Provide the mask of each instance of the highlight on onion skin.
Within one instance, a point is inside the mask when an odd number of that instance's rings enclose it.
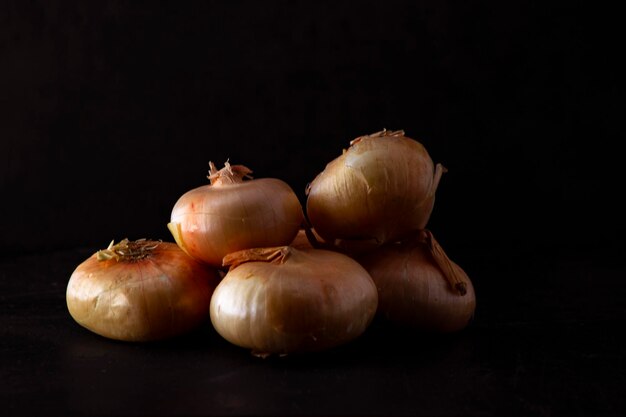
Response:
[[[472,319],[476,306],[476,298],[472,282],[462,268],[449,259],[430,231],[426,230],[419,233],[418,238],[399,243],[389,244],[375,250],[360,258],[360,262],[370,274],[377,286],[379,298],[378,313],[390,322],[400,326],[435,332],[445,333],[458,331],[466,327]]]
[[[122,341],[144,342],[164,339],[180,335],[190,331],[208,319],[210,299],[219,279],[215,270],[192,259],[173,243],[145,240],[130,242],[126,239],[115,245],[111,244],[107,249],[99,251],[80,264],[71,275],[66,292],[66,300],[69,313],[78,324],[101,336]]]
[[[352,141],[349,148],[340,156],[328,164],[324,170],[312,181],[307,190],[306,210],[309,221],[319,235],[327,242],[334,243],[348,251],[361,251],[399,240],[426,227],[434,206],[435,193],[445,168],[440,164],[435,165],[423,145],[405,135],[403,131],[383,131],[360,137]]]
[[[363,333],[375,316],[378,296],[374,283],[365,269],[352,259],[339,253],[318,249],[300,250],[290,247],[247,249],[227,256],[223,262],[232,267],[216,289],[211,301],[211,320],[218,333],[231,343],[250,350],[257,355],[282,354],[325,350],[349,342]]]
[[[189,191],[180,197],[173,208],[168,226],[178,245],[192,257],[215,267],[221,267],[223,258],[226,254],[245,249],[259,247],[287,245],[294,239],[304,219],[302,207],[297,197],[289,185],[279,179],[269,178],[244,180],[252,171],[241,165],[230,165],[227,161],[225,167],[218,171],[212,162],[209,178],[212,184],[199,187]]]

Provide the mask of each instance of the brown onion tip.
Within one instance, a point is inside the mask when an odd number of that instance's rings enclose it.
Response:
[[[288,246],[282,246],[280,247],[254,248],[242,250],[227,254],[223,259],[222,266],[230,266],[229,270],[233,270],[240,265],[247,262],[266,262],[276,264],[281,264],[285,262],[292,248]]]
[[[224,168],[218,170],[214,163],[211,160],[209,163],[210,169],[207,177],[210,181],[211,185],[230,184],[242,182],[243,178],[253,179],[251,175],[253,171],[243,165],[231,165],[228,160],[224,163]]]

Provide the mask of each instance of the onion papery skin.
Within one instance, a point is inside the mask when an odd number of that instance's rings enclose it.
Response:
[[[231,343],[260,354],[282,354],[318,351],[334,347],[349,342],[363,333],[375,316],[377,305],[377,290],[369,274],[353,259],[336,252],[315,249],[303,250],[289,248],[287,257],[279,264],[255,261],[244,263],[229,271],[216,289],[211,301],[211,320],[218,333]]]
[[[101,336],[122,341],[143,342],[165,339],[190,331],[208,319],[211,295],[219,281],[216,270],[194,260],[186,254],[175,243],[161,242],[141,260],[98,260],[98,254],[93,255],[80,264],[71,275],[66,292],[66,300],[69,313],[78,324]]]
[[[189,191],[179,198],[172,211],[169,227],[181,248],[194,258],[216,267],[221,267],[223,258],[226,254],[245,249],[259,247],[288,245],[295,237],[304,219],[302,207],[297,197],[289,185],[280,180],[272,178],[261,178],[232,184],[212,185],[202,186]]]
[[[399,240],[415,231],[426,227],[434,206],[435,192],[444,169],[439,163],[436,167],[423,144],[405,136],[403,131],[392,132],[384,131],[376,134],[357,138],[343,154],[329,163],[324,170],[309,184],[306,210],[309,221],[318,234],[327,242],[344,241],[344,249],[357,248],[361,250],[379,246],[385,243]]]
[[[449,284],[426,245],[411,243],[397,243],[383,246],[360,258],[360,262],[370,274],[377,286],[379,298],[378,314],[397,326],[418,329],[429,332],[446,333],[458,331],[466,327],[473,317],[476,306],[476,296],[471,280],[456,263],[449,261],[464,283],[466,293],[462,295]]]

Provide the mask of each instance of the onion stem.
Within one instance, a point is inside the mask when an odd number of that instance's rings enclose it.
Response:
[[[162,242],[143,239],[139,239],[135,241],[130,241],[126,238],[115,244],[113,239],[107,248],[107,249],[97,251],[97,261],[103,261],[113,259],[117,261],[136,261],[145,258]]]
[[[266,262],[276,264],[281,264],[285,262],[291,251],[290,246],[281,246],[279,247],[257,248],[247,249],[227,254],[223,259],[223,266],[230,266],[229,271],[246,262]]]
[[[349,142],[351,146],[361,141],[362,139],[372,137],[385,137],[392,136],[390,137],[404,136],[406,131],[402,130],[390,131],[385,128],[383,130],[372,134],[361,136]]]
[[[213,162],[209,162],[210,169],[207,177],[210,181],[211,185],[216,186],[228,184],[235,184],[243,182],[243,178],[252,178],[251,174],[253,171],[243,165],[231,165],[227,160],[223,169],[218,170]]]
[[[462,276],[458,273],[458,269],[454,267],[451,261],[448,257],[443,249],[436,240],[430,230],[424,229],[420,234],[437,264],[442,271],[445,277],[448,281],[451,287],[457,291],[461,295],[465,295],[467,292],[467,284]]]

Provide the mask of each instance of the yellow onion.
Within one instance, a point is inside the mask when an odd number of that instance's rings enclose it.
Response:
[[[125,341],[152,341],[179,335],[191,330],[208,318],[211,295],[218,282],[216,271],[190,258],[176,244],[142,239],[135,241],[125,239],[117,244],[111,243],[107,249],[98,251],[78,266],[70,277],[66,293],[66,302],[70,314],[78,324],[104,337]]]
[[[225,167],[218,171],[213,163],[210,163],[210,185],[202,186],[189,191],[179,198],[171,213],[171,222],[167,225],[178,245],[192,257],[216,267],[221,267],[224,255],[247,248],[287,245],[295,238],[304,218],[302,208],[297,197],[289,185],[279,179],[267,178],[243,181],[252,171],[241,165],[230,165],[227,161]]]
[[[424,146],[418,142],[405,136],[404,131],[384,131],[352,140],[349,148],[340,156],[329,163],[324,170],[312,181],[307,190],[307,215],[312,226],[321,237],[328,242],[358,248],[376,246],[401,239],[426,226],[433,208],[436,190],[445,168],[439,164],[435,166]]]
[[[210,316],[213,324],[218,333],[231,343],[249,349],[260,355],[313,351],[317,351],[340,345],[356,338],[364,332],[375,315],[377,306],[377,293],[375,285],[365,269],[354,260],[337,252],[316,249],[300,250],[288,247],[250,249],[227,255],[223,263],[232,267],[217,287],[212,298]]]
[[[399,243],[390,244],[376,249],[359,259],[377,285],[379,297],[378,313],[396,324],[434,332],[451,332],[459,330],[467,326],[473,316],[476,305],[476,299],[473,285],[466,273],[457,264],[450,260],[429,230],[425,230],[419,233],[418,238]]]

